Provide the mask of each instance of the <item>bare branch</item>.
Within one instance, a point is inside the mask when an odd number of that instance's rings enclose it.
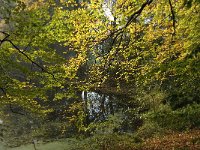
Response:
[[[2,31],[0,31],[2,33],[5,35],[6,35],[4,39],[2,41],[1,39],[0,47],[3,42],[8,42],[20,53],[28,59],[31,63],[35,65],[39,68],[44,72],[51,75],[54,79],[55,79],[55,78],[54,74],[53,74],[45,69],[45,68],[34,61],[24,52],[21,50],[10,40],[8,38],[10,35]]]
[[[132,14],[125,25],[123,27],[113,31],[105,38],[101,40],[98,44],[104,41],[105,41],[110,38],[114,36],[116,36],[112,39],[116,39],[122,32],[123,34],[124,29],[128,27],[132,22],[134,20],[140,15],[146,6],[151,4],[153,1],[154,0],[146,0],[146,2],[142,4],[141,8]],[[112,45],[111,46],[112,48]]]
[[[7,95],[5,91],[4,88],[0,87],[1,90],[6,97]]]
[[[174,36],[176,33],[176,26],[175,13],[172,5],[171,0],[169,0],[169,3],[172,16],[173,26],[173,31],[172,35]]]
[[[133,20],[135,20],[142,12],[146,6],[151,4],[153,1],[154,0],[146,0],[146,2],[142,4],[141,8],[137,11],[132,14],[128,20],[125,26],[123,27],[125,28],[129,26]]]
[[[132,21],[136,19],[142,12],[146,6],[151,4],[154,1],[152,0],[146,0],[146,2],[142,4],[141,8],[132,14],[125,25],[124,27],[123,25],[123,27],[112,32],[104,39],[102,40],[106,41],[107,39],[111,38],[113,39],[109,51],[111,51],[113,47],[117,40],[118,36],[119,36],[123,34],[125,28],[126,29],[132,22]],[[113,59],[110,62],[109,60],[107,66],[105,63],[104,68],[106,69],[107,67],[108,69],[111,64]],[[121,45],[122,36],[121,37],[118,47],[119,47],[120,43]],[[118,52],[117,50],[115,53],[115,57],[118,53]]]
[[[10,35],[3,31],[0,31],[0,33],[4,34],[6,36],[2,39],[4,40],[0,40],[0,47],[4,41],[5,42]]]

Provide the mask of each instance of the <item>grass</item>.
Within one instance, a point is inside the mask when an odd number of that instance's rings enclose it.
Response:
[[[177,150],[195,150],[200,149],[200,132],[199,128],[198,130],[193,130],[182,132],[171,132],[165,135],[161,136],[154,137],[147,139],[143,142],[135,144],[133,142],[131,147],[126,148],[122,146],[121,148],[119,144],[110,142],[113,144],[118,144],[116,145],[110,145],[104,141],[97,141],[97,143],[99,142],[106,146],[106,147],[98,149],[99,150],[110,150],[110,148],[118,150],[118,149],[129,150],[168,150],[172,149]],[[79,140],[71,138],[67,138],[69,139],[62,139],[57,141],[47,142],[48,143],[38,142],[36,145],[36,149],[39,150],[78,150],[85,149],[80,147],[80,144],[77,148],[77,144],[79,144],[82,142],[87,145],[90,145],[91,141],[87,139],[88,140]],[[0,143],[0,150],[35,150],[33,144],[23,145],[19,147],[12,148],[8,148],[4,147],[2,143]],[[112,137],[114,138],[109,140],[112,140],[116,137]]]
[[[36,145],[36,150],[67,150],[71,149],[74,145],[75,143],[76,145],[75,140],[76,139],[62,139],[64,140],[55,141],[46,143],[38,142]],[[6,146],[0,145],[0,150],[35,150],[34,145],[35,144],[26,144],[28,145],[23,145],[19,147],[9,148],[4,147]]]

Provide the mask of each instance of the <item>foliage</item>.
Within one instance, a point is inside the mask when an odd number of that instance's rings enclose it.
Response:
[[[200,80],[200,42],[199,0],[181,0],[177,1],[167,0],[158,1],[154,0],[126,0],[109,1],[105,5],[103,0],[80,1],[74,0],[67,1],[48,0],[9,0],[0,2],[0,8],[2,12],[0,16],[0,97],[0,106],[7,115],[11,114],[31,116],[35,114],[51,124],[37,125],[41,128],[34,134],[43,133],[51,137],[68,132],[76,134],[85,133],[111,133],[107,138],[104,134],[95,140],[102,139],[102,144],[97,142],[95,146],[111,150],[111,145],[121,146],[121,149],[129,149],[130,141],[124,144],[120,142],[122,136],[111,137],[114,131],[136,131],[139,127],[138,134],[148,137],[159,131],[155,127],[177,130],[183,130],[199,126]],[[112,116],[98,122],[93,122],[89,118],[88,104],[81,101],[81,91],[93,91],[118,97],[122,96],[126,106],[123,110],[121,116]],[[59,129],[51,134],[48,130],[54,130]],[[28,126],[22,118],[23,125]],[[110,13],[109,17],[106,13]]]
[[[1,48],[1,67],[4,71],[1,75],[2,80],[1,87],[5,90],[10,101],[9,103],[16,103],[30,109],[25,102],[28,98],[31,104],[40,110],[41,103],[33,99],[37,97],[42,101],[47,100],[46,91],[53,88],[58,88],[68,90],[72,85],[78,88],[83,88],[81,83],[87,83],[87,88],[94,88],[106,86],[124,90],[121,86],[125,85],[129,88],[128,91],[132,92],[139,86],[152,86],[156,83],[171,94],[169,100],[172,106],[178,107],[199,99],[198,93],[199,67],[199,56],[198,52],[199,46],[198,40],[199,36],[199,26],[198,11],[199,5],[198,1],[193,1],[192,7],[183,7],[188,4],[184,1],[179,1],[172,3],[173,7],[166,1],[159,2],[151,1],[148,6],[146,2],[140,10],[142,0],[137,2],[128,1],[125,3],[118,1],[113,4],[113,16],[118,18],[115,26],[105,17],[100,1],[91,1],[91,3],[81,3],[80,5],[74,1],[67,2],[63,1],[57,3],[53,1],[36,1],[31,3],[28,1],[20,2],[24,5],[15,6],[10,13],[9,22],[13,25],[12,29],[7,30],[9,36],[3,32]],[[18,77],[12,75],[17,71]],[[81,71],[84,64],[86,68]],[[181,88],[176,86],[182,84]],[[176,12],[175,19],[173,12]],[[185,93],[183,98],[181,95]],[[7,7],[7,4],[2,5]],[[191,88],[191,91],[186,90]],[[173,102],[175,98],[177,101]]]
[[[119,133],[122,125],[123,119],[123,115],[120,113],[118,113],[114,115],[109,115],[107,119],[103,121],[99,121],[91,123],[90,124],[88,127],[88,129],[91,133],[91,134],[95,135],[102,134],[102,135],[104,134],[108,134]]]
[[[137,136],[138,140],[143,141],[146,139],[161,135],[164,135],[165,131],[164,129],[157,124],[157,122],[149,121],[145,121],[147,122],[143,122],[145,123],[141,126],[140,127],[137,131],[136,134],[136,138]]]
[[[75,132],[77,129],[78,133],[85,133],[87,129],[87,121],[86,123],[87,119],[86,121],[87,117],[87,114],[84,112],[83,107],[83,103],[81,102],[77,103],[76,104],[74,103],[70,106],[68,111],[70,114],[67,118],[69,121],[70,127],[71,125],[74,129],[75,127]]]
[[[158,137],[150,139],[144,142],[142,146],[141,145],[141,149],[151,149],[149,150],[157,149],[155,150],[164,149],[184,149],[199,149],[200,147],[200,137],[199,130],[192,130],[192,131],[180,133],[181,132],[174,132],[170,134],[166,135],[162,137]]]
[[[90,149],[103,150],[102,141],[105,141],[109,139],[116,139],[114,140],[108,140],[111,142],[104,142],[108,144],[110,143],[109,148],[113,149],[114,148],[118,149],[118,148],[127,150],[128,149],[134,150],[157,149],[187,149],[199,149],[199,134],[199,130],[192,130],[190,131],[185,132],[179,133],[181,132],[176,132],[168,133],[167,135],[163,136],[159,136],[152,138],[148,139],[144,142],[142,144],[138,144],[134,143],[134,142],[130,136],[126,135],[122,135],[120,136],[115,134],[115,135],[105,137],[99,136],[92,139],[79,140],[72,138],[60,140],[48,143],[43,143],[39,142],[36,146],[36,148],[44,150],[51,150],[55,149],[62,150],[73,150],[77,149],[90,150]],[[29,145],[27,145],[15,148],[9,149],[7,150],[28,150],[33,148],[33,144]]]
[[[135,147],[134,143],[134,139],[131,137],[127,135],[108,134],[100,135],[102,134],[98,135],[97,135],[91,138],[85,139],[77,144],[77,147],[72,148],[72,150],[78,149],[89,150],[97,149],[100,150],[112,150],[119,149],[126,150],[133,149]]]
[[[185,130],[190,129],[196,127],[200,127],[200,123],[198,118],[200,114],[200,110],[199,108],[200,106],[196,104],[192,104],[194,105],[188,105],[187,107],[179,109],[173,111],[169,106],[160,106],[160,107],[157,111],[153,112],[149,112],[148,114],[144,115],[147,120],[149,119],[150,120],[158,124],[160,127],[165,128],[169,130]]]

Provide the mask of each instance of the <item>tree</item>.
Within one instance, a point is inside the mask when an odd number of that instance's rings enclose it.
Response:
[[[27,1],[16,0],[2,3],[1,7],[4,9],[3,21],[10,27],[1,31],[0,67],[2,71],[0,72],[1,106],[10,105],[11,110],[19,110],[24,109],[23,112],[35,112],[44,114],[55,113],[55,103],[64,104],[60,101],[67,101],[67,107],[63,106],[62,111],[69,108],[69,105],[81,101],[79,94],[82,91],[96,91],[113,95],[127,95],[133,98],[141,88],[149,92],[156,87],[165,92],[169,95],[166,102],[171,104],[174,109],[195,102],[199,103],[199,47],[199,0],[189,0],[173,1],[169,0],[157,1],[152,0],[126,1],[113,1],[111,13],[113,19],[109,20],[109,17],[105,15],[105,10],[100,0],[92,0],[89,2],[66,1],[62,0],[58,2],[53,0],[49,1],[40,0],[36,1]]]

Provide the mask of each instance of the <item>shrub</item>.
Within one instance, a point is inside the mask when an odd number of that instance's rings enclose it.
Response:
[[[131,150],[135,148],[134,139],[134,138],[128,135],[110,134],[102,134],[100,135],[96,135],[90,138],[85,139],[81,142],[80,142],[72,149],[70,150],[75,150],[79,149],[84,150],[119,150]]]
[[[150,138],[156,135],[161,134],[162,134],[164,130],[155,122],[146,122],[137,130],[136,134],[136,138],[137,137],[140,139],[144,139],[142,140],[149,138]]]
[[[160,127],[168,129],[177,130],[184,130],[197,127],[200,127],[200,118],[199,120],[200,112],[200,105],[198,104],[192,104],[194,105],[189,105],[186,107],[172,111],[167,105],[163,106],[160,106],[158,110],[150,112],[144,116],[148,120],[150,120],[158,124]]]

